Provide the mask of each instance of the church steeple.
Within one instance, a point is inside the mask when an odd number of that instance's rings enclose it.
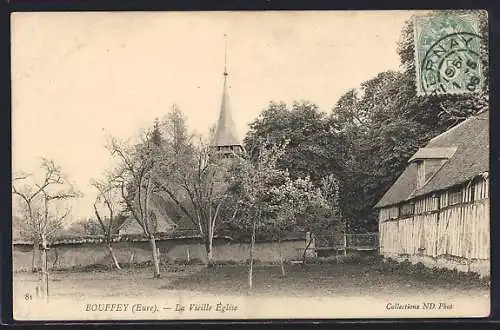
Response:
[[[223,89],[220,112],[216,128],[214,143],[214,147],[219,151],[225,154],[229,154],[241,152],[243,149],[236,131],[235,125],[233,120],[228,90],[229,89],[228,82],[227,59],[227,43],[226,41],[225,49],[224,70],[223,75],[224,79],[223,84]]]

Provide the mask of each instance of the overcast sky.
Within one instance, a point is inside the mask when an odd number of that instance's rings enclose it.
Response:
[[[241,137],[246,133],[248,125],[271,100],[289,102],[302,99],[314,102],[324,111],[329,111],[343,93],[382,71],[400,68],[395,46],[403,24],[413,13],[407,11],[377,12],[232,12],[134,13],[130,12],[100,13],[17,13],[12,16],[12,108],[13,171],[37,172],[40,156],[53,159],[85,195],[73,208],[74,220],[92,215],[92,202],[96,194],[89,185],[90,178],[98,178],[113,164],[104,145],[107,134],[123,138],[135,136],[140,129],[152,123],[155,117],[162,117],[175,102],[186,115],[191,129],[204,133],[217,120],[221,97],[224,59],[224,33],[228,39],[228,63],[231,103],[238,132]]]

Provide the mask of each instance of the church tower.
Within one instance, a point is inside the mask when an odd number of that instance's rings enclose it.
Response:
[[[226,42],[225,52],[224,71],[223,75],[224,79],[223,84],[223,88],[221,104],[219,118],[216,127],[215,136],[213,146],[215,148],[225,156],[230,156],[243,151],[243,148],[239,139],[233,119],[232,114],[228,90],[229,88],[228,83],[227,60],[227,44]]]

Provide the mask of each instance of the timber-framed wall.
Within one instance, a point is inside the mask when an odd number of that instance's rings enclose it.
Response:
[[[380,208],[379,216],[380,254],[400,261],[408,260],[414,263],[421,262],[429,267],[445,268],[478,273],[482,276],[489,276],[490,270],[490,229],[489,181],[487,173],[476,177],[469,181],[446,189],[410,199],[397,204]]]

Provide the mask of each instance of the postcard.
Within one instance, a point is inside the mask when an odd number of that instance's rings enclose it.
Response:
[[[18,12],[11,14],[12,90],[12,203],[13,308],[15,320],[92,321],[106,320],[343,319],[488,317],[490,310],[488,12],[479,10],[401,11],[396,11]]]

